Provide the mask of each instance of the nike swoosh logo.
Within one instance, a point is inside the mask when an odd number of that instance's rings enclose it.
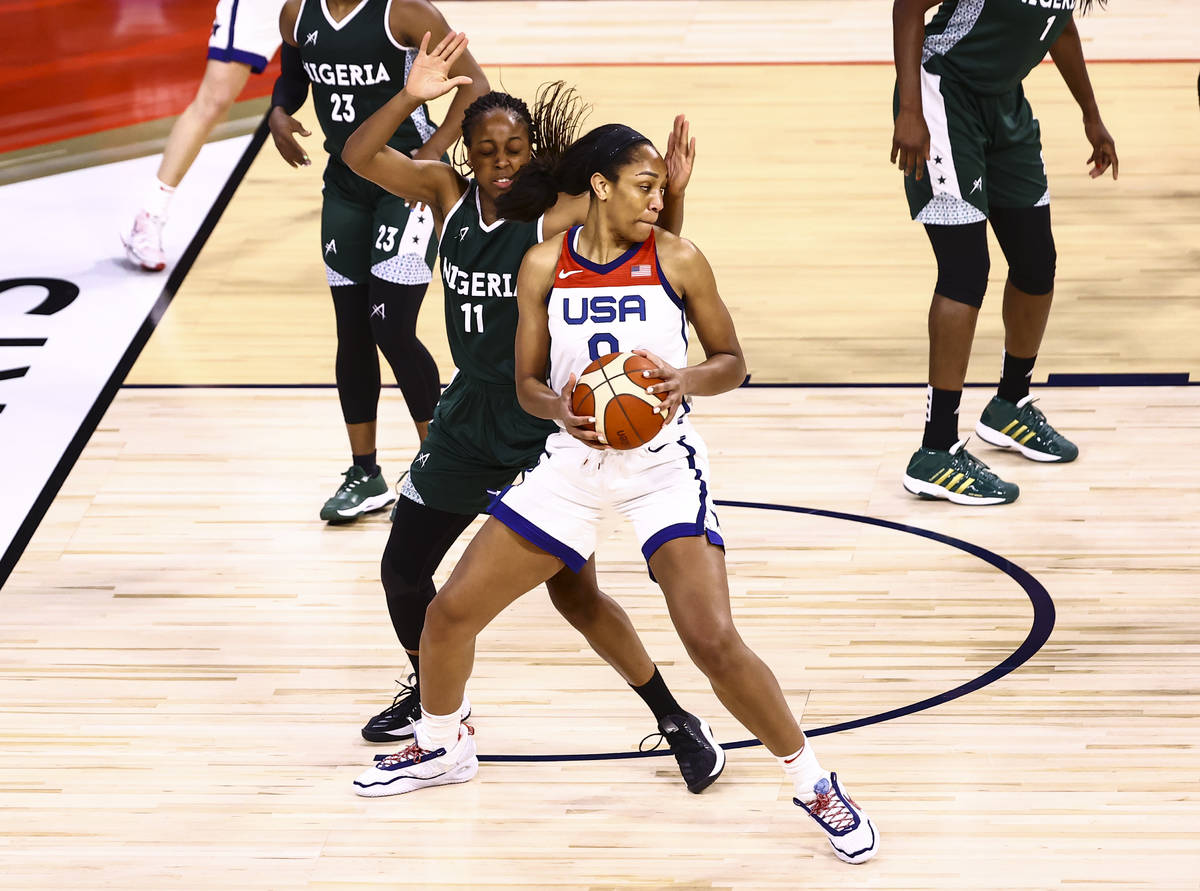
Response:
[[[671,443],[665,443],[657,448],[649,448],[648,446],[648,451],[654,453],[658,453],[668,445]]]
[[[584,270],[561,270],[558,274],[558,279],[565,279],[572,275],[577,274],[582,272]]]

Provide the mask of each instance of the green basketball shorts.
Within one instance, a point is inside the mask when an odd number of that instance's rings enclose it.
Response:
[[[1049,194],[1040,141],[1040,129],[1021,88],[998,95],[981,95],[956,82],[921,69],[923,112],[930,134],[930,158],[919,182],[913,174],[903,179],[912,219],[922,223],[938,225],[963,225],[987,219],[990,207],[1025,208],[1049,204]],[[898,111],[898,92],[894,98],[894,116]]]
[[[405,200],[360,177],[343,164],[331,158],[325,168],[321,224],[321,238],[328,283],[331,287],[367,283],[371,276],[396,284],[417,285],[430,283],[438,246],[432,214],[428,208],[410,208]]]

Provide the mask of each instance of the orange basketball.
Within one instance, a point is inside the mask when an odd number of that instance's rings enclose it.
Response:
[[[650,360],[632,353],[624,352],[605,355],[591,362],[579,376],[572,394],[572,409],[576,415],[596,417],[595,427],[607,444],[621,451],[636,448],[652,440],[664,426],[664,419],[658,408],[662,401],[661,395],[647,393],[645,387],[662,379],[655,377],[643,377],[642,372],[656,367]]]

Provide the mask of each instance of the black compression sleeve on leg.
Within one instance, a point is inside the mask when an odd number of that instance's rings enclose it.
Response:
[[[369,285],[364,284],[332,286],[337,335],[337,347],[335,377],[344,419],[347,424],[367,423],[376,419],[381,382],[378,358],[367,315],[368,307]]]
[[[309,81],[303,69],[300,51],[284,41],[281,47],[281,72],[274,85],[272,95],[272,107],[281,107],[289,115],[293,115],[302,107],[308,96]]]
[[[472,521],[475,516],[440,511],[418,503],[402,495],[398,500],[390,535],[381,562],[381,572],[389,613],[398,639],[407,650],[418,650],[427,607],[437,593],[432,576],[448,550]]]
[[[938,277],[934,292],[953,301],[980,308],[986,291],[990,262],[987,246],[986,222],[979,222],[962,225],[925,225],[926,232],[934,251],[938,268]]]
[[[391,368],[400,387],[413,420],[419,422],[430,421],[441,391],[438,370],[433,358],[416,334],[417,320],[427,285],[403,285],[371,277],[369,318],[373,337]]]
[[[990,217],[991,224],[1009,266],[1009,281],[1019,290],[1031,295],[1049,294],[1053,289],[1056,270],[1056,250],[1052,233],[1049,204],[1038,207],[1022,208],[993,208]]]

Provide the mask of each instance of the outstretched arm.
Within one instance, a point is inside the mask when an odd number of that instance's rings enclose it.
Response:
[[[1073,17],[1050,48],[1050,55],[1077,103],[1082,111],[1086,137],[1094,150],[1086,163],[1093,165],[1088,174],[1093,178],[1100,177],[1111,165],[1114,181],[1118,176],[1119,163],[1113,139],[1102,122],[1087,70],[1077,27]]]
[[[446,215],[465,189],[465,181],[453,168],[437,160],[416,161],[386,144],[400,125],[425,101],[445,94],[454,88],[471,84],[466,76],[448,77],[455,63],[465,51],[468,42],[465,34],[448,33],[431,52],[427,52],[431,34],[426,32],[403,89],[361,124],[347,140],[342,152],[342,159],[355,173],[376,183],[396,195],[428,204]]]
[[[450,76],[469,78],[461,83],[442,123],[425,144],[413,155],[422,160],[439,160],[459,137],[466,108],[477,98],[490,90],[490,85],[482,70],[468,51],[455,61],[449,72]],[[443,16],[428,0],[394,0],[391,7],[389,26],[397,40],[409,46],[416,45],[427,31],[434,45],[440,43],[451,31]]]
[[[664,159],[667,167],[667,189],[664,200],[664,206],[659,218],[659,225],[677,236],[681,233],[684,219],[684,195],[692,173],[695,157],[695,137],[689,138],[689,123],[685,115],[681,114],[674,119],[672,131],[669,135]]]

